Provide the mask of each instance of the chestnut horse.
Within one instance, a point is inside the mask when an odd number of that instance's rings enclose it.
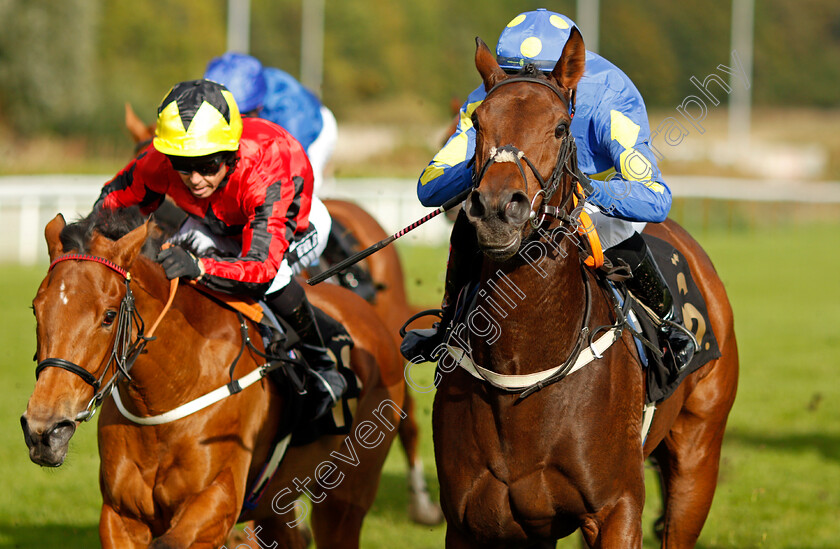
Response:
[[[310,515],[315,542],[320,547],[358,547],[362,521],[375,497],[382,467],[402,413],[404,389],[401,358],[377,315],[365,300],[336,285],[325,285],[306,290],[311,302],[344,324],[356,344],[348,359],[363,387],[355,409],[355,425],[348,436],[324,436],[307,445],[290,447],[256,508],[243,513],[243,501],[273,449],[272,441],[282,419],[285,399],[265,377],[231,395],[178,420],[145,426],[121,412],[106,392],[98,424],[102,510],[99,529],[103,547],[123,549],[133,547],[177,548],[196,547],[219,549],[237,520],[254,521],[252,547],[305,547],[306,541],[300,528],[294,528],[309,512],[309,506],[297,500],[304,490],[315,503]],[[249,333],[257,341],[257,327],[189,285],[181,285],[168,312],[160,316],[171,290],[161,267],[140,252],[154,226],[148,222],[113,240],[80,224],[66,225],[60,214],[47,225],[45,232],[52,264],[33,301],[37,327],[38,379],[21,422],[32,461],[43,466],[61,466],[72,434],[91,409],[93,394],[128,365],[118,357],[146,342],[128,374],[112,387],[130,414],[144,418],[166,413],[254,372],[265,362],[245,342]],[[144,340],[144,323],[159,319],[154,340]]]
[[[574,229],[573,207],[575,146],[570,133],[569,100],[584,71],[585,51],[580,33],[573,29],[562,56],[549,76],[530,69],[512,77],[503,72],[484,43],[477,38],[476,65],[488,94],[473,117],[477,126],[476,187],[463,205],[483,253],[477,315],[468,318],[463,354],[452,345],[439,364],[440,377],[433,409],[433,434],[442,505],[447,522],[446,547],[554,547],[556,540],[580,529],[586,544],[598,548],[641,548],[644,493],[643,462],[650,455],[660,464],[664,495],[663,548],[693,548],[709,511],[715,490],[724,429],[737,390],[738,358],[730,304],[712,263],[696,241],[673,221],[649,226],[648,232],[671,243],[686,257],[706,303],[722,355],[689,375],[669,398],[659,403],[650,429],[643,443],[644,377],[630,332],[597,327],[619,328],[610,294],[598,288],[593,271],[582,266]],[[543,244],[546,251],[537,270],[517,253],[523,242]]]
[[[402,342],[398,331],[405,321],[419,310],[409,304],[405,288],[402,266],[396,250],[392,245],[365,259],[364,265],[376,286],[376,295],[373,304],[375,310],[384,323],[397,346]],[[419,431],[416,419],[414,400],[406,384],[406,393],[404,399],[404,410],[407,415],[399,424],[400,441],[405,453],[409,469],[409,516],[411,520],[420,524],[432,525],[442,523],[443,517],[439,505],[431,501],[425,479],[423,461],[418,457]],[[324,202],[332,218],[341,223],[359,242],[360,251],[388,236],[379,223],[359,205],[343,200],[325,199]],[[142,148],[153,139],[155,126],[145,124],[127,103],[125,109],[125,125],[131,135],[136,147]]]

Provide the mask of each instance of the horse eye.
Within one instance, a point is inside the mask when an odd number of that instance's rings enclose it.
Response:
[[[479,130],[479,125],[477,116],[474,113],[471,117],[472,124],[476,132]]]
[[[113,310],[109,310],[105,313],[102,325],[104,327],[108,327],[112,325],[117,316],[117,312]]]
[[[555,137],[560,138],[564,136],[566,134],[567,130],[567,126],[565,122],[561,122],[556,126],[555,131]]]

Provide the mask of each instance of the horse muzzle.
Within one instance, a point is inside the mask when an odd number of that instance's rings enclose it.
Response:
[[[528,228],[530,212],[530,201],[524,192],[517,190],[491,194],[475,188],[469,195],[464,205],[466,216],[475,229],[479,246],[485,255],[492,260],[501,262],[511,258],[518,250],[523,237],[523,230]]]
[[[77,423],[72,419],[66,418],[55,421],[30,421],[24,413],[20,420],[26,444],[29,450],[29,457],[32,462],[44,467],[58,467],[62,465],[67,453],[69,442],[75,432]]]

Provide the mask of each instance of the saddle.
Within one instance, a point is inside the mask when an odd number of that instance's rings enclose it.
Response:
[[[647,234],[642,234],[662,273],[673,297],[675,306],[681,311],[685,327],[693,333],[699,347],[690,363],[680,371],[675,371],[672,365],[664,364],[660,353],[653,350],[647,343],[657,341],[658,319],[654,319],[644,306],[634,299],[630,299],[629,308],[633,313],[629,318],[634,334],[638,353],[642,362],[646,367],[646,403],[657,403],[669,397],[686,377],[707,363],[721,356],[717,340],[713,332],[705,301],[694,281],[688,263],[683,255],[667,242]],[[611,288],[622,303],[628,293],[621,283],[610,282]]]
[[[296,348],[299,338],[292,328],[280,318],[276,316],[265,303],[236,297],[211,290],[198,284],[193,284],[194,287],[226,307],[257,323],[267,353],[261,355],[273,364],[268,376],[284,397],[285,407],[283,415],[283,423],[276,436],[278,440],[291,434],[291,446],[305,445],[325,435],[346,435],[351,431],[355,402],[361,391],[360,382],[350,366],[350,352],[354,343],[346,330],[333,328],[334,323],[322,321],[319,315],[324,313],[316,309],[316,322],[330,353],[335,359],[338,369],[347,382],[348,389],[341,401],[334,406],[331,412],[316,420],[311,419],[314,415],[312,409],[317,404],[309,399],[307,387],[314,382],[302,357]]]

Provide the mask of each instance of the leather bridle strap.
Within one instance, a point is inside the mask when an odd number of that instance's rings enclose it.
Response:
[[[69,371],[81,377],[85,382],[93,387],[95,392],[99,390],[100,382],[97,378],[88,371],[72,362],[59,358],[48,358],[39,362],[35,370],[36,380],[37,380],[42,370],[48,367],[58,367]]]
[[[497,83],[487,92],[485,97],[490,95],[496,89],[503,85],[520,82],[535,83],[548,87],[557,96],[568,105],[571,105],[571,99],[564,96],[557,87],[542,79],[534,77],[512,77]]]
[[[178,284],[178,279],[171,279],[169,298],[148,333],[144,335],[143,322],[134,306],[134,298],[130,288],[131,274],[126,270],[108,259],[87,254],[69,253],[54,259],[50,265],[48,271],[52,270],[56,264],[68,260],[92,261],[104,265],[122,276],[126,287],[126,294],[122,301],[117,322],[118,327],[116,340],[107,365],[100,378],[96,378],[91,372],[72,362],[61,358],[50,357],[39,362],[35,369],[36,380],[44,369],[51,367],[61,368],[77,375],[94,389],[94,396],[84,411],[77,415],[76,421],[86,421],[92,418],[96,408],[111,392],[121,376],[131,379],[128,372],[148,341],[152,341],[154,332],[173,303]],[[116,372],[103,387],[102,382],[112,361],[116,364]],[[136,321],[138,333],[133,343],[129,343],[130,332],[132,320]]]

